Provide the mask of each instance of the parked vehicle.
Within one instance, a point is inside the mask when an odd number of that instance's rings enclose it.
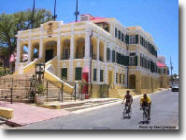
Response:
[[[171,91],[174,92],[179,92],[179,86],[178,85],[174,85],[171,87]]]

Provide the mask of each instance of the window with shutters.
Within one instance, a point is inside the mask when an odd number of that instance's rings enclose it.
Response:
[[[94,69],[93,72],[93,80],[96,81],[97,81],[97,69]]]
[[[137,56],[130,56],[129,58],[129,62],[130,66],[137,66]]]
[[[104,78],[103,80],[104,71],[102,70],[100,70],[100,82],[103,82]]]
[[[75,69],[75,80],[81,80],[82,78],[82,68],[78,67]]]
[[[67,80],[67,68],[62,68],[61,71],[61,78],[65,80]]]
[[[129,44],[136,44],[136,36],[135,35],[131,35],[130,37],[129,35]]]

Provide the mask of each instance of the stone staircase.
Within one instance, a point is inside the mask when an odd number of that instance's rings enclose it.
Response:
[[[19,68],[15,73],[11,75],[7,75],[0,78],[0,100],[6,100],[10,101],[11,91],[10,93],[10,88],[13,87],[13,91],[14,101],[26,101],[27,99],[30,88],[30,80],[35,72],[35,64],[41,60],[34,60],[34,61],[28,64],[23,64],[25,65]],[[45,75],[45,81],[49,81],[48,84],[48,92],[47,96],[48,101],[55,101],[57,100],[70,101],[74,99],[72,95],[73,95],[73,86],[72,86],[68,83],[65,82],[61,80],[49,71],[46,68]],[[46,67],[49,65],[54,63],[55,65],[56,58],[53,59],[46,63]],[[63,84],[63,93],[61,96],[61,86]]]
[[[0,78],[0,100],[4,100],[9,101],[11,100],[11,93],[10,88],[14,87],[13,88],[13,96],[14,100],[13,101],[23,102],[27,102],[28,100],[28,96],[30,88],[30,78],[32,78],[32,74],[18,74],[16,75],[11,75],[5,76]],[[66,102],[66,101],[70,101],[74,100],[74,97],[70,94],[63,92],[63,97],[61,94],[61,90],[60,88],[55,86],[56,85],[49,81],[48,82],[48,89],[47,100],[50,101],[57,101],[62,100]],[[46,81],[44,82],[45,86],[46,86]]]
[[[60,88],[56,87],[54,83],[53,85],[51,82],[48,82],[48,91],[47,98],[48,96],[48,101],[62,101],[66,102],[74,100],[74,96],[73,98],[72,94],[70,94],[63,92],[63,94],[60,92],[62,92]]]

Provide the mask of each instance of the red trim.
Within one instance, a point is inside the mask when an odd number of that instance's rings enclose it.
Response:
[[[158,62],[157,61],[157,66],[160,67],[166,67],[166,65],[162,63]]]

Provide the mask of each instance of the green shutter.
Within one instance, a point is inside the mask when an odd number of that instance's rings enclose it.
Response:
[[[93,80],[96,81],[97,79],[97,71],[98,70],[94,69],[94,74],[93,72],[94,76],[93,74]]]
[[[115,28],[115,36],[117,39],[117,28]]]
[[[125,38],[126,42],[125,40],[126,44],[129,44],[129,35],[126,35]]]
[[[102,70],[100,70],[100,82],[103,82],[103,75],[104,71]]]
[[[112,54],[112,62],[115,62],[115,51],[113,49]]]
[[[138,40],[138,35],[136,35],[136,44],[138,44],[139,38]]]
[[[125,66],[129,66],[129,56],[125,56]]]
[[[135,64],[137,67],[138,63],[138,56],[135,56]]]
[[[82,68],[76,68],[75,75],[75,80],[81,80],[82,76]]]

